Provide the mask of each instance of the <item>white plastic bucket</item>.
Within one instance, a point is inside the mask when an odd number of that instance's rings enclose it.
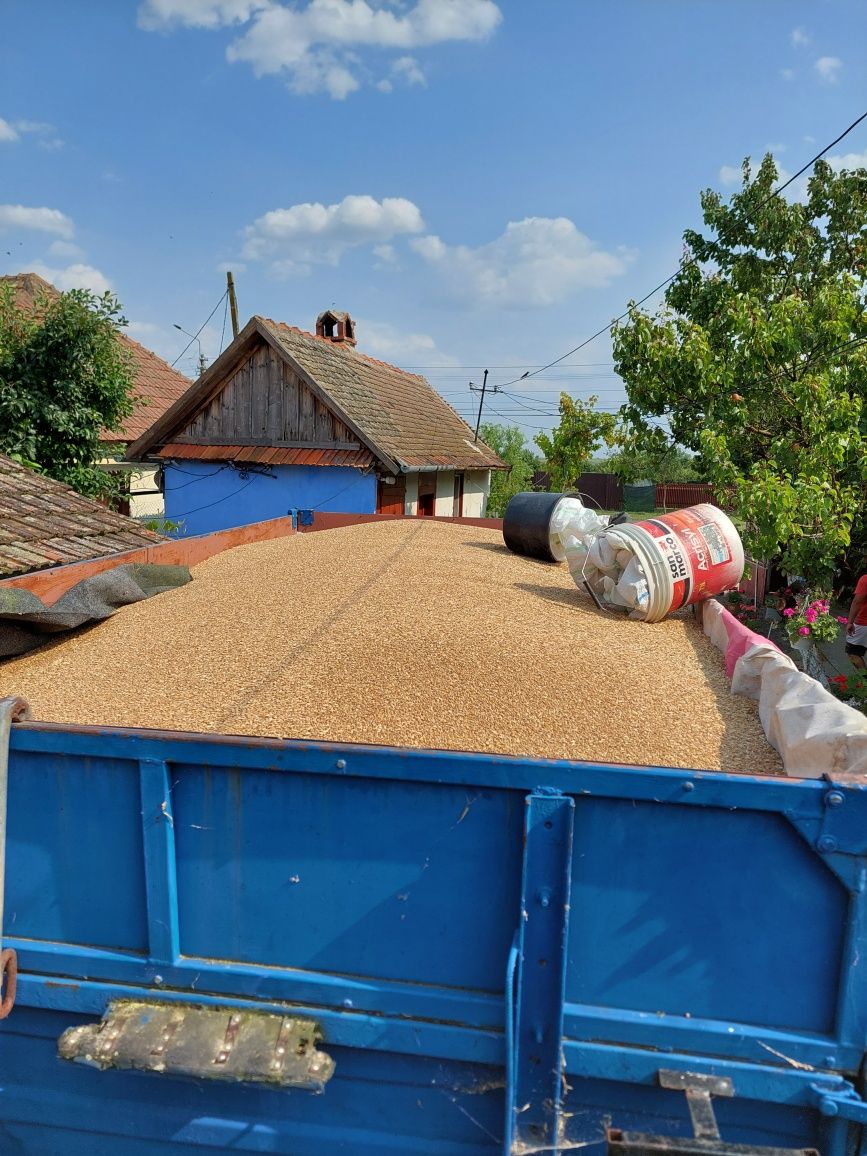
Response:
[[[738,532],[726,514],[715,506],[705,503],[642,521],[618,525],[616,532],[630,543],[645,572],[649,598],[644,621],[657,622],[676,610],[733,588],[740,582],[744,568],[744,551]]]

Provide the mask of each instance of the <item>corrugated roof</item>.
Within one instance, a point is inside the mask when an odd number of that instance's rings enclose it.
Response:
[[[7,577],[66,563],[104,556],[153,544],[163,539],[131,519],[109,510],[98,502],[80,495],[64,484],[37,473],[0,454],[0,577]]]
[[[101,441],[114,444],[132,442],[142,435],[191,385],[190,380],[132,338],[120,332],[117,338],[132,358],[134,392],[137,398],[133,412],[118,432],[103,431]],[[60,291],[35,273],[22,273],[0,277],[0,284],[11,283],[14,287],[16,301],[21,308],[34,311],[40,298],[58,296]]]
[[[169,443],[163,447],[158,456],[164,459],[219,461],[232,461],[276,465],[289,465],[342,466],[365,468],[375,464],[374,455],[367,450],[327,450],[303,448],[267,447],[243,445],[232,446],[218,445],[194,445],[186,443]]]
[[[389,458],[411,469],[451,468],[466,469],[506,468],[504,462],[482,442],[473,443],[473,432],[424,378],[364,354],[345,342],[336,342],[266,318],[256,317],[257,321],[271,334],[275,342],[295,360],[350,418]]]

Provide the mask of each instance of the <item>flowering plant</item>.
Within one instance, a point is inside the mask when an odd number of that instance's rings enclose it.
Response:
[[[758,631],[764,630],[767,625],[762,612],[763,608],[756,605],[754,601],[737,591],[731,591],[726,597],[729,611],[742,623],[751,630]]]
[[[867,713],[867,676],[854,670],[851,674],[834,676],[829,681],[828,688],[835,697]]]
[[[807,592],[798,602],[795,608],[788,608],[783,611],[784,626],[790,642],[794,645],[803,638],[808,638],[813,642],[830,641],[838,636],[841,626],[847,620],[833,615],[830,609],[830,597],[820,592],[811,593]]]

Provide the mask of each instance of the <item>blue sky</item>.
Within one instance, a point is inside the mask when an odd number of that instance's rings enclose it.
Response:
[[[867,5],[858,0],[371,0],[4,0],[0,68],[0,273],[34,269],[60,286],[112,287],[123,303],[132,335],[172,362],[188,341],[172,325],[196,332],[225,292],[225,268],[234,270],[242,324],[255,312],[311,329],[317,313],[333,304],[356,317],[360,350],[424,373],[462,413],[475,405],[466,385],[489,366],[491,384],[506,382],[573,347],[675,269],[684,227],[699,225],[698,194],[706,186],[731,191],[741,159],[772,149],[785,170],[793,172],[867,108]],[[492,399],[490,415],[517,421],[529,436],[551,425],[561,387],[613,409],[622,398],[605,335],[557,369],[530,379],[519,388],[525,405],[503,396]],[[832,153],[850,164],[867,163],[867,121]],[[224,310],[221,304],[201,335],[209,359],[221,349]],[[187,374],[195,371],[195,345],[178,364]]]

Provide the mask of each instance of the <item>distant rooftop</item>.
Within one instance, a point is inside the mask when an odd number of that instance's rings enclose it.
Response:
[[[131,356],[133,364],[134,391],[138,398],[133,412],[119,432],[102,431],[101,441],[108,443],[129,443],[141,436],[160,415],[189,388],[191,381],[152,352],[125,334],[120,333],[118,339]],[[5,283],[13,283],[17,304],[24,310],[36,310],[40,298],[58,296],[59,290],[35,273],[21,273],[13,275],[0,276],[0,287]]]
[[[98,502],[80,495],[66,485],[27,468],[4,455],[0,455],[0,579],[50,567],[113,554],[154,544],[163,539],[133,520],[110,510]]]

